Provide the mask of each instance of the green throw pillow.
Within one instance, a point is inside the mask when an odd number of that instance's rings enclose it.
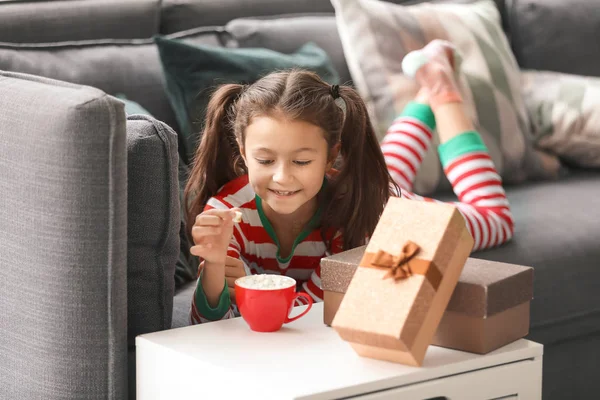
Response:
[[[307,43],[292,54],[285,54],[262,48],[223,48],[188,44],[176,39],[171,39],[157,35],[154,39],[158,48],[167,86],[167,94],[181,129],[179,143],[180,147],[179,151],[185,163],[189,164],[195,152],[204,121],[205,111],[211,94],[220,84],[231,83],[250,84],[267,74],[274,71],[295,68],[302,68],[316,72],[330,84],[339,83],[338,75],[325,51],[313,43]]]
[[[138,114],[152,116],[149,111],[148,111],[138,103],[128,99],[123,93],[118,93],[114,96],[125,103],[125,109],[126,115],[131,115]]]

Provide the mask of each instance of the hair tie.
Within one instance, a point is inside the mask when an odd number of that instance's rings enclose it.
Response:
[[[336,99],[340,97],[339,90],[339,85],[335,84],[331,86],[330,91],[331,94],[334,99]]]

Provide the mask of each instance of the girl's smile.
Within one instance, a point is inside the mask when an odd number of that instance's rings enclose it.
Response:
[[[269,190],[279,197],[286,198],[286,197],[290,197],[300,192],[300,190],[290,191],[281,191],[270,189]]]

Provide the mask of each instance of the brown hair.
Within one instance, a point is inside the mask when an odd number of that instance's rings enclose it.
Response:
[[[355,90],[348,86],[341,86],[332,92],[332,87],[314,73],[301,70],[289,70],[269,74],[251,85],[227,84],[218,88],[211,98],[208,106],[205,126],[184,193],[187,227],[190,234],[196,216],[202,212],[207,201],[226,183],[247,172],[236,141],[245,142],[245,132],[253,117],[273,115],[279,113],[291,119],[303,120],[322,128],[330,151],[337,143],[341,141],[340,155],[336,168],[340,171],[329,179],[320,196],[321,218],[320,226],[322,234],[332,229],[342,232],[344,251],[361,245],[373,232],[392,190],[399,191],[388,172],[385,161],[362,99]],[[342,99],[344,104],[337,105],[334,94]],[[326,246],[331,250],[331,241]]]

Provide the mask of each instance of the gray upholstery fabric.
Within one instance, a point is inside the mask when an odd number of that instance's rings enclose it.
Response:
[[[311,0],[299,1],[277,0],[255,0],[251,1],[229,0],[163,0],[160,28],[161,33],[172,33],[200,26],[217,25],[223,25],[235,18],[254,16],[267,16],[287,13],[292,14],[297,13],[334,12],[333,8],[329,0]]]
[[[190,324],[189,314],[193,295],[196,285],[196,281],[193,281],[186,284],[178,290],[175,295],[173,305],[173,313],[172,328],[177,328],[187,326]]]
[[[340,77],[340,82],[348,83],[352,80],[346,63],[342,46],[338,32],[334,15],[330,14],[322,15],[289,16],[277,16],[258,18],[242,18],[231,21],[226,26],[226,30],[231,33],[241,47],[263,47],[284,53],[292,53],[306,43],[312,41],[325,50],[331,59]]]
[[[0,42],[10,42],[31,43],[114,38],[112,39],[148,38],[158,32],[160,8],[160,0],[94,0],[78,1],[75,7],[72,0],[41,1],[13,1],[0,5]]]
[[[600,5],[597,0],[506,0],[507,4],[511,34],[511,44],[519,65],[525,69],[548,70],[581,75],[600,76],[600,47],[597,40],[600,35],[599,9]]]
[[[223,25],[236,18],[263,16],[271,16],[283,14],[326,13],[334,13],[330,0],[309,0],[301,1],[279,0],[254,0],[250,1],[230,0],[163,0],[160,29],[161,33],[172,33],[200,26],[217,25]],[[425,0],[387,0],[396,3],[411,3],[420,2]]]
[[[107,40],[31,45],[0,44],[0,70],[22,72],[95,87],[111,95],[122,93],[130,100],[137,102],[155,117],[177,130],[176,120],[165,93],[163,72],[156,47],[151,39],[145,40]],[[205,28],[173,36],[192,43],[218,46],[221,42],[222,30],[209,28]]]
[[[163,123],[147,116],[134,115],[128,117],[127,123],[128,179],[128,207],[127,211],[128,225],[127,261],[128,303],[128,346],[135,346],[135,336],[170,328],[173,305],[175,264],[179,255],[179,210],[177,137],[174,131]]]
[[[545,344],[573,337],[600,331],[600,227],[600,172],[579,171],[559,182],[531,183],[515,187],[508,187],[507,192],[515,222],[515,232],[512,242],[495,249],[473,253],[473,257],[534,267],[534,298],[531,305],[531,326],[530,337]]]
[[[127,392],[127,279],[126,262],[127,219],[126,131],[123,104],[98,90],[26,75],[0,72],[0,243],[0,399],[123,399]]]
[[[598,399],[600,391],[600,356],[600,333],[597,333],[553,344],[544,346],[543,365],[543,400],[578,400]]]

